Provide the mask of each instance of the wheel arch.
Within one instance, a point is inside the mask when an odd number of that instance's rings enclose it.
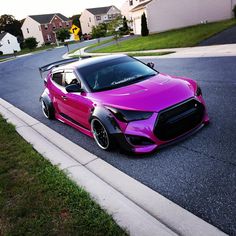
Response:
[[[49,95],[45,90],[41,96],[40,95],[39,101],[41,102],[43,100],[45,102],[49,109],[50,115],[53,119],[55,112],[55,111],[52,100],[51,99]]]
[[[103,124],[109,133],[109,134],[113,135],[114,134],[119,134],[122,132],[118,124],[113,116],[110,111],[109,111],[105,108],[101,106],[99,106],[94,108],[89,119],[90,124],[92,120],[95,119],[99,119]]]

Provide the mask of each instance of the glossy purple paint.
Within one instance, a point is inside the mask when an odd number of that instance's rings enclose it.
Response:
[[[53,103],[55,110],[55,115],[57,119],[79,130],[89,136],[93,137],[91,130],[89,119],[92,111],[96,106],[109,106],[120,109],[129,110],[153,112],[153,114],[149,119],[129,122],[129,123],[122,122],[113,116],[124,135],[131,135],[140,136],[148,138],[154,142],[154,144],[141,146],[133,146],[133,151],[137,153],[145,153],[150,152],[163,145],[171,142],[181,137],[176,137],[174,140],[162,141],[157,138],[153,132],[156,120],[160,111],[193,97],[205,106],[205,103],[201,95],[200,96],[196,96],[197,83],[193,80],[179,77],[172,77],[161,73],[141,82],[110,90],[100,92],[88,93],[84,92],[80,93],[67,93],[65,88],[59,87],[51,80],[51,74],[48,75],[47,87],[46,89]],[[200,127],[209,122],[209,118],[206,111],[204,117],[201,123],[196,128]],[[72,122],[61,115],[62,112],[78,123]],[[182,137],[191,132],[188,132],[180,136]]]

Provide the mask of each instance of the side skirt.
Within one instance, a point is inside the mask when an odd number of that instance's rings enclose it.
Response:
[[[80,126],[78,122],[73,122],[73,121],[66,118],[60,114],[56,113],[55,116],[55,118],[63,123],[67,124],[67,125],[71,126],[76,129],[90,137],[93,138],[93,134],[92,134],[91,130],[89,130],[81,126]]]

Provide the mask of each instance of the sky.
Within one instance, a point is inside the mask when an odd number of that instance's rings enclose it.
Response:
[[[102,7],[105,6],[114,5],[119,8],[121,7],[125,0],[66,0],[37,0],[39,1],[31,0],[0,0],[0,15],[7,14],[13,15],[18,21],[24,18],[28,15],[32,15],[52,13],[60,13],[68,17],[73,16],[71,15],[79,14],[86,8]]]

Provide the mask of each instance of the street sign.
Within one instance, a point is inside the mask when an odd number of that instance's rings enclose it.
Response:
[[[70,31],[74,36],[74,40],[76,41],[80,40],[79,35],[78,35],[80,31],[80,28],[73,24],[70,30]]]

